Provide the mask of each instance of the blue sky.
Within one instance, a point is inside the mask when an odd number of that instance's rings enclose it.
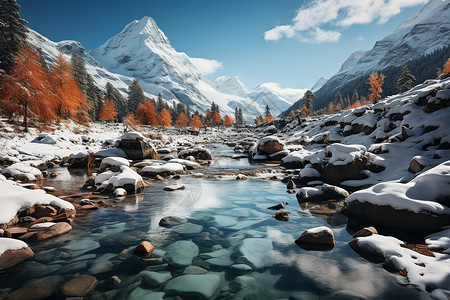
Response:
[[[187,53],[190,57],[216,60],[222,66],[216,69],[218,63],[209,65],[215,72],[206,76],[211,80],[223,75],[238,76],[250,89],[264,82],[274,82],[285,88],[310,88],[321,76],[329,77],[336,73],[345,59],[354,51],[372,48],[375,42],[381,39],[391,32],[406,18],[418,11],[427,0],[383,0],[371,1],[380,5],[368,7],[368,0],[320,0],[319,2],[295,0],[229,0],[225,1],[199,0],[166,0],[162,1],[144,0],[131,1],[115,0],[81,0],[73,1],[51,0],[17,0],[21,7],[21,15],[29,22],[28,26],[54,41],[70,39],[80,41],[88,51],[97,47],[122,30],[124,26],[133,20],[148,16],[153,18],[169,39],[176,50]]]

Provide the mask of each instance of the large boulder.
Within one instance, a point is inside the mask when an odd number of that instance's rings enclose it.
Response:
[[[19,240],[8,238],[0,238],[0,271],[14,266],[30,259],[34,257],[34,253],[28,246],[25,242]]]
[[[69,156],[68,167],[71,168],[90,168],[94,166],[94,159],[93,154],[86,151],[82,151],[78,153],[74,153]]]
[[[331,184],[339,184],[344,181],[349,180],[356,180],[363,179],[367,176],[362,172],[366,167],[369,160],[369,156],[364,146],[360,145],[347,145],[337,143],[327,146],[325,153],[326,159],[319,167],[319,171],[321,174],[324,181]]]
[[[140,133],[134,132],[130,132],[125,134],[120,137],[120,141],[118,147],[124,151],[129,159],[136,160],[140,160],[148,158],[149,159],[156,159],[158,156],[157,152],[154,149],[148,142],[144,140],[144,137]]]
[[[277,137],[273,136],[268,136],[263,138],[258,141],[257,148],[258,154],[263,155],[270,155],[281,151],[284,150],[284,145]]]
[[[346,199],[347,205],[342,212],[348,216],[372,223],[397,229],[413,232],[433,232],[437,231],[442,227],[450,224],[450,208],[445,205],[450,197],[450,191],[448,187],[450,183],[450,160],[422,173],[408,183],[384,182],[360,191],[355,192]]]
[[[145,187],[142,177],[132,169],[125,165],[119,165],[119,171],[115,172],[111,170],[106,171],[97,175],[94,180],[94,184],[101,190],[113,192],[119,188],[122,188],[126,190],[126,194],[137,194],[143,191]],[[92,184],[92,180],[88,180],[85,185],[86,186]]]

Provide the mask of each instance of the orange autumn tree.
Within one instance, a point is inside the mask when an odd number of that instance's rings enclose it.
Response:
[[[98,116],[101,121],[108,121],[113,122],[116,116],[117,116],[117,112],[115,108],[115,102],[109,99],[106,99],[104,103],[102,105],[100,109],[99,114]]]
[[[291,117],[294,118],[296,117],[296,115],[294,111],[292,109],[290,112]]]
[[[215,111],[212,119],[215,124],[217,124],[218,127],[222,119],[219,113],[216,110],[216,113]]]
[[[326,114],[333,114],[335,109],[335,107],[333,103],[331,102],[330,101],[328,108],[326,112]]]
[[[27,133],[28,129],[28,119],[35,119],[44,122],[49,122],[55,118],[54,109],[54,97],[50,90],[47,74],[42,68],[41,57],[30,45],[25,43],[20,46],[19,52],[14,56],[14,63],[9,75],[2,76],[0,80],[0,93],[1,91],[0,103],[4,113],[11,119],[17,116],[23,116],[23,124]]]
[[[310,114],[309,110],[307,108],[305,103],[300,110],[300,115],[302,116],[306,116]]]
[[[256,124],[259,125],[261,124],[261,120],[259,116],[256,116],[255,121]]]
[[[178,128],[186,127],[187,126],[188,120],[186,114],[183,112],[181,112],[178,116],[175,122],[174,126]]]
[[[157,120],[156,115],[152,101],[148,100],[147,99],[144,103],[140,103],[137,107],[136,112],[137,117],[142,124],[151,125],[157,125]]]
[[[269,114],[264,117],[264,121],[265,123],[269,123],[274,120],[275,120],[275,117],[271,114]]]
[[[383,83],[386,76],[383,74],[378,75],[378,73],[371,73],[368,80],[366,83],[370,86],[369,91],[370,89],[371,93],[369,97],[369,101],[372,103],[377,103],[380,98],[381,98],[382,88]]]
[[[78,110],[83,109],[87,112],[90,108],[90,106],[87,102],[87,97],[79,88],[73,76],[73,69],[70,63],[64,58],[62,53],[59,53],[59,55],[52,66],[52,69],[50,73],[49,78],[54,97],[54,108],[56,116],[59,122],[64,117],[73,117],[77,115]]]
[[[234,120],[235,119],[226,114],[224,117],[224,125],[227,125],[228,126],[233,124]]]
[[[203,123],[198,115],[194,114],[190,122],[190,127],[195,130],[197,128],[203,127]]]
[[[441,75],[439,77],[440,79],[444,79],[450,77],[450,57],[445,64],[444,66],[444,70],[443,70]]]
[[[159,125],[164,126],[171,127],[171,123],[172,123],[170,112],[165,108],[163,108],[158,116],[159,120]]]

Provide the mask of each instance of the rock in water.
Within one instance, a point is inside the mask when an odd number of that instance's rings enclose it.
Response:
[[[42,280],[36,281],[21,288],[11,293],[6,296],[5,300],[30,300],[47,299],[53,294],[54,290],[53,286],[49,282]]]
[[[194,243],[190,241],[182,240],[183,241],[178,241],[170,245],[165,249],[166,253],[166,258],[171,264],[178,266],[187,266],[192,264],[192,259],[197,256],[198,256],[199,250],[198,246]]]
[[[219,286],[220,282],[220,276],[216,274],[211,274],[195,275],[189,274],[185,275],[179,276],[169,281],[164,288],[164,292],[168,294],[179,295],[183,297],[191,298],[196,299],[209,299],[213,297],[217,290]]]
[[[300,237],[295,241],[295,243],[305,249],[310,250],[331,250],[335,245],[334,235],[332,230],[324,226],[319,227],[311,228],[302,233]]]
[[[145,241],[143,241],[135,248],[134,252],[137,256],[148,257],[155,248],[156,247],[149,242]]]
[[[148,271],[150,272],[146,272],[143,276],[142,279],[145,283],[151,287],[156,287],[161,285],[165,283],[172,278],[171,273],[168,271],[164,271],[158,272]]]
[[[275,210],[279,210],[285,208],[285,206],[283,202],[282,202],[278,204],[270,207],[268,207],[268,209]]]
[[[278,220],[283,221],[289,221],[290,219],[290,213],[288,211],[282,210],[278,210],[280,211],[277,211],[273,217]]]
[[[2,249],[4,246],[7,250],[0,254],[0,270],[6,269],[21,263],[34,257],[34,252],[29,248],[27,244],[19,240],[12,239],[8,238],[0,238],[0,245],[2,245]]]
[[[90,275],[80,275],[65,283],[61,288],[62,295],[65,297],[84,297],[93,291],[97,283],[97,279]]]

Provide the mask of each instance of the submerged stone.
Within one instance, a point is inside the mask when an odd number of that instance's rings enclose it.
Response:
[[[169,281],[164,288],[164,290],[167,294],[174,295],[179,295],[183,297],[191,298],[196,299],[208,299],[212,298],[215,294],[219,286],[220,282],[220,276],[216,274],[207,274],[209,273],[201,275],[194,275],[190,274],[177,277]]]
[[[172,264],[178,266],[187,266],[192,264],[192,259],[197,256],[198,256],[199,250],[198,246],[194,242],[189,241],[181,240],[183,241],[178,241],[166,247],[166,252],[165,256],[168,261]]]

